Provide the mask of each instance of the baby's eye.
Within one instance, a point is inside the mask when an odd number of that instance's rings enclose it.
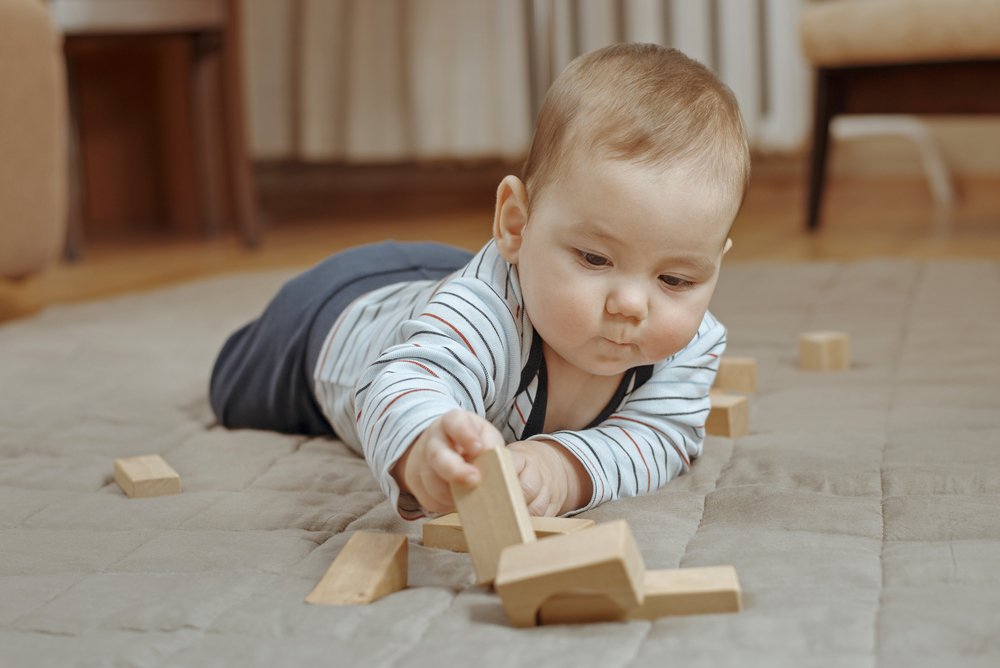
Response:
[[[659,276],[661,282],[672,288],[679,288],[684,289],[692,287],[695,284],[691,281],[674,276],[668,275]]]
[[[580,255],[584,262],[592,266],[598,267],[605,266],[609,263],[607,258],[596,254],[582,251],[580,251]]]

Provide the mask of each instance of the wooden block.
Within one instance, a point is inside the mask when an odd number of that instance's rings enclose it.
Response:
[[[831,371],[849,369],[851,363],[849,338],[846,332],[828,331],[817,331],[800,335],[799,342],[799,367],[804,370],[819,371]]]
[[[745,396],[727,394],[722,392],[710,391],[711,409],[705,427],[709,434],[733,438],[749,433],[749,402]]]
[[[501,555],[498,573],[494,584],[512,624],[517,627],[533,626],[537,623],[539,607],[553,595],[569,592],[599,594],[623,613],[643,603],[644,562],[626,521],[621,520],[602,524],[574,533],[552,537],[529,544],[510,546]]]
[[[536,541],[528,511],[509,452],[505,447],[487,449],[472,462],[481,471],[481,480],[473,489],[453,484],[451,489],[468,545],[479,584],[488,584],[494,581],[501,552],[505,547]]]
[[[423,546],[428,547],[445,549],[457,552],[468,552],[468,547],[458,513],[452,513],[435,519],[427,521],[422,525],[423,537]],[[570,533],[594,526],[595,522],[589,519],[553,517],[537,517],[531,516],[530,521],[537,539]]]
[[[133,457],[115,459],[114,464],[114,480],[130,498],[148,498],[179,493],[181,489],[181,482],[178,473],[159,455],[146,455]]]
[[[720,360],[719,368],[714,383],[714,388],[725,391],[753,393],[757,392],[757,382],[756,378],[757,364],[756,359],[748,357],[728,357],[724,356]]]
[[[588,594],[566,594],[553,596],[542,605],[539,614],[541,624],[584,623],[641,619],[654,620],[662,616],[735,612],[741,609],[741,590],[735,569],[731,566],[654,570],[646,571],[644,582],[644,599],[641,605],[625,612],[603,596]]]
[[[406,587],[408,572],[408,543],[405,535],[359,531],[352,535],[319,582],[304,601],[313,604],[335,604],[340,605],[369,603]]]

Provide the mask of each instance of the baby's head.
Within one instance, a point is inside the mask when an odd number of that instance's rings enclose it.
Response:
[[[690,173],[693,178],[714,183],[723,197],[728,197],[737,209],[749,185],[750,163],[746,136],[735,96],[709,69],[676,50],[652,44],[618,44],[580,56],[564,70],[549,89],[538,116],[535,134],[521,176],[530,197],[535,198],[549,185],[558,181],[569,161],[617,160]]]
[[[552,85],[542,105],[532,145],[521,178],[507,176],[499,186],[493,236],[504,259],[516,265],[528,316],[552,353],[579,369],[598,375],[613,375],[637,365],[656,362],[678,352],[695,334],[714,290],[722,257],[729,246],[728,234],[748,186],[750,152],[735,96],[708,69],[675,50],[654,45],[620,44],[587,54],[573,61]]]

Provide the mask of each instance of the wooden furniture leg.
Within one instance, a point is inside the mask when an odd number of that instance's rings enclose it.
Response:
[[[253,248],[260,240],[255,195],[247,147],[242,84],[242,49],[240,25],[241,16],[239,0],[228,0],[226,4],[227,28],[222,35],[221,68],[222,105],[224,114],[225,133],[228,159],[227,175],[232,196],[234,216],[245,243]]]
[[[807,230],[814,231],[819,228],[823,192],[825,185],[829,139],[829,128],[832,117],[830,106],[829,76],[826,69],[821,68],[817,70],[814,107],[813,138],[810,156],[808,191]]]

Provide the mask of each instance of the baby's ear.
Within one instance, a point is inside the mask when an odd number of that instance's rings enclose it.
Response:
[[[501,256],[509,263],[516,265],[523,237],[523,233],[528,221],[528,197],[525,185],[518,177],[509,174],[501,182],[498,188],[493,227],[493,235]]]

